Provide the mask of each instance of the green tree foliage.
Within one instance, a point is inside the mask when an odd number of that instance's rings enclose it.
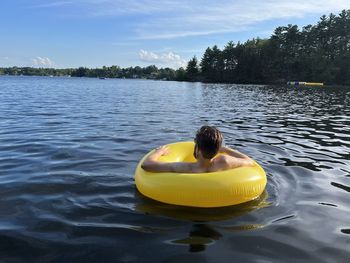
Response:
[[[202,58],[200,65],[201,67],[202,77],[204,81],[213,82],[221,82],[223,81],[222,76],[223,78],[224,62],[224,58],[221,50],[215,45],[211,48],[207,48]]]
[[[222,51],[224,71],[223,74],[223,78],[224,82],[234,82],[236,78],[236,69],[238,64],[237,53],[238,49],[236,49],[235,45],[231,40],[225,47],[223,51]]]
[[[210,82],[245,83],[282,83],[289,80],[311,81],[324,82],[330,84],[337,84],[350,85],[350,10],[343,10],[338,16],[331,14],[328,16],[322,16],[316,25],[309,25],[300,30],[297,25],[289,25],[276,28],[273,35],[268,39],[255,39],[249,40],[244,43],[237,42],[236,46],[233,42],[229,42],[222,51],[216,46],[207,48],[200,62],[200,77],[203,81]]]
[[[199,74],[199,70],[197,58],[194,56],[188,63],[186,69],[186,80],[193,81],[198,81]]]
[[[0,74],[9,75],[46,76],[63,76],[82,77],[105,78],[138,78],[166,80],[173,80],[177,79],[177,73],[174,69],[168,68],[164,68],[159,69],[153,65],[146,67],[142,68],[138,66],[134,67],[125,68],[121,68],[118,66],[114,65],[110,67],[103,66],[102,68],[97,68],[91,69],[84,67],[80,67],[76,69],[64,69],[42,68],[22,67],[0,68]],[[179,80],[186,80],[182,76]]]
[[[186,74],[186,70],[181,67],[177,70],[176,69],[175,76],[175,80],[180,81],[186,81],[187,79]]]

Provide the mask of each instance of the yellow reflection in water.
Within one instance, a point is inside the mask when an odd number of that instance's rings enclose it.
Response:
[[[232,226],[214,226],[209,224],[209,222],[233,219],[244,215],[256,210],[269,206],[269,202],[267,201],[268,195],[267,191],[265,190],[260,197],[249,202],[233,206],[217,208],[200,208],[179,206],[162,203],[143,196],[137,191],[134,192],[138,197],[139,203],[136,203],[135,210],[146,214],[168,217],[175,219],[195,222],[189,232],[187,236],[166,241],[168,243],[178,245],[184,245],[188,246],[190,252],[197,252],[204,251],[207,246],[219,240],[223,235],[218,230],[231,231],[243,231],[259,229],[264,226],[260,224],[252,224]]]
[[[148,214],[168,217],[181,220],[201,222],[214,221],[219,221],[226,220],[242,216],[251,212],[255,210],[263,208],[269,206],[269,202],[267,201],[268,195],[266,189],[257,199],[241,204],[232,206],[216,208],[201,208],[180,206],[167,204],[156,201],[143,196],[136,191],[136,193],[138,196],[139,203],[136,204],[135,209],[136,211]]]

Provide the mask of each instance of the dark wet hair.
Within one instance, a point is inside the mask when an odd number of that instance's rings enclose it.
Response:
[[[203,126],[197,131],[195,139],[196,146],[201,152],[203,157],[207,159],[212,159],[219,151],[222,144],[223,138],[223,137],[221,133],[216,127],[210,126]]]

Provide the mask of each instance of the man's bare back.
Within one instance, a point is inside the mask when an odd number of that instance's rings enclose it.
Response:
[[[166,163],[158,161],[159,157],[169,154],[169,149],[165,146],[159,148],[144,161],[141,167],[145,170],[155,172],[165,172],[188,173],[200,173],[213,172],[231,169],[240,167],[245,166],[253,166],[254,162],[247,156],[235,150],[230,149],[226,147],[221,147],[219,151],[220,155],[217,156],[212,159],[207,159],[202,156],[200,152],[197,155],[197,162],[178,162]]]
[[[193,154],[197,161],[195,162],[173,162],[167,163],[159,161],[160,156],[169,154],[169,149],[165,146],[158,148],[150,155],[146,159],[141,166],[145,170],[155,172],[164,172],[187,173],[200,173],[213,172],[245,166],[250,166],[254,165],[254,161],[247,156],[235,150],[222,146],[223,138],[222,134],[216,127],[210,126],[202,126],[197,132],[195,138],[195,145]]]

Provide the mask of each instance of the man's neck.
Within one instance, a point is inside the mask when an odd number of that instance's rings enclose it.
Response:
[[[212,161],[211,159],[199,158],[197,161],[197,163],[201,166],[199,167],[204,167],[206,168],[211,166],[212,162]]]

